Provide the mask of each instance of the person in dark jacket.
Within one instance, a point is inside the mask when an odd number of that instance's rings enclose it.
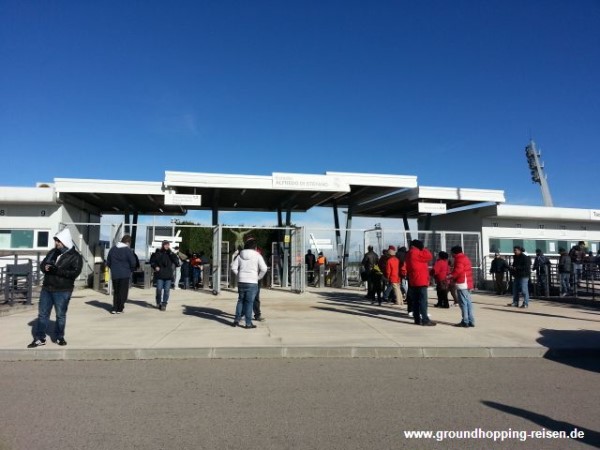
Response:
[[[372,276],[375,265],[377,265],[379,259],[378,255],[374,251],[373,246],[369,245],[368,248],[368,252],[365,254],[361,263],[363,268],[364,273],[366,274],[367,288],[367,294],[366,298],[371,300],[373,303],[375,300],[375,283]]]
[[[46,331],[53,306],[56,313],[56,343],[61,346],[68,345],[64,338],[68,306],[74,287],[74,282],[81,272],[83,263],[80,253],[75,249],[69,229],[65,228],[54,237],[55,248],[51,250],[40,264],[40,269],[44,274],[44,278],[38,308],[38,320],[34,332],[34,340],[29,344],[28,349],[46,345]]]
[[[508,304],[508,306],[519,307],[519,294],[522,293],[524,297],[524,301],[520,308],[528,308],[529,302],[529,280],[531,273],[531,262],[530,257],[525,254],[523,248],[519,246],[515,246],[513,250],[514,254],[512,265],[509,266],[509,270],[514,277],[513,284],[513,302]]]
[[[154,271],[156,283],[156,305],[161,311],[165,311],[168,303],[171,285],[174,275],[174,267],[179,266],[179,261],[176,255],[170,249],[170,242],[166,240],[162,242],[161,249],[156,251],[151,257],[150,264]]]
[[[314,283],[314,271],[316,263],[316,258],[314,254],[312,253],[311,249],[308,249],[306,254],[305,255],[305,261],[306,271],[308,275],[308,283],[310,284]]]
[[[561,298],[571,294],[571,290],[570,281],[572,269],[572,261],[570,256],[564,248],[559,248],[560,257],[558,263],[558,269],[560,281],[560,292]]]
[[[112,247],[108,254],[106,262],[111,271],[111,276],[113,288],[113,308],[110,314],[120,314],[124,312],[124,305],[127,300],[131,276],[136,267],[136,259],[134,253],[130,247],[131,243],[131,235],[124,235],[119,243]]]
[[[542,295],[547,296],[549,287],[549,279],[551,262],[550,262],[549,258],[544,255],[541,249],[536,249],[536,257],[535,257],[532,270],[535,270],[536,276],[537,284],[539,288]]]
[[[506,292],[506,284],[505,279],[508,268],[506,261],[499,253],[495,253],[494,258],[492,261],[490,269],[490,273],[494,278],[494,283],[495,291],[497,295],[504,295]]]

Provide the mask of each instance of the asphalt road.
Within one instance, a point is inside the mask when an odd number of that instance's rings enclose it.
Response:
[[[442,448],[538,448],[543,449],[592,448],[600,446],[600,361],[577,359],[559,362],[540,359],[417,359],[188,360],[2,363],[0,367],[0,450],[69,449],[353,449]],[[438,441],[434,439],[420,440],[405,438],[404,430],[472,430],[477,428],[488,431],[582,430],[585,434],[584,440],[516,439],[499,442],[487,439]]]

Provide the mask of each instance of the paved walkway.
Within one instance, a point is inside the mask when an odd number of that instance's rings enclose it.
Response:
[[[429,307],[437,327],[422,327],[414,325],[403,306],[374,306],[364,299],[364,292],[329,289],[313,289],[301,295],[277,290],[261,290],[264,320],[253,330],[231,327],[237,294],[227,290],[217,297],[207,292],[179,290],[172,292],[167,311],[161,312],[154,308],[153,291],[133,288],[124,315],[110,315],[111,297],[91,290],[76,290],[70,304],[66,333],[67,347],[60,347],[48,341],[46,346],[35,349],[27,349],[37,312],[36,308],[0,318],[0,360],[57,359],[107,359],[285,357],[403,357],[443,356],[488,357],[547,356],[551,354],[583,353],[600,355],[600,310],[585,306],[536,301],[526,310],[507,307],[510,298],[485,295],[473,295],[477,327],[467,329],[452,327],[461,320],[459,308],[441,309]],[[435,294],[430,290],[430,305]]]

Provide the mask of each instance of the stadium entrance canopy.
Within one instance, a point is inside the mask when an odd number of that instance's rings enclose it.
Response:
[[[439,214],[458,208],[485,204],[505,202],[504,191],[492,190],[417,186],[417,176],[335,172],[320,174],[275,173],[266,176],[165,171],[164,181],[155,182],[55,178],[55,189],[58,199],[101,214],[124,214],[126,227],[133,218],[133,225],[137,225],[138,215],[184,215],[189,210],[211,210],[213,226],[219,225],[219,211],[254,211],[277,212],[278,226],[291,225],[291,213],[304,212],[318,206],[332,207],[336,234],[337,248],[348,249],[353,217],[390,218],[402,218],[408,232],[408,219]],[[338,208],[346,209],[346,234],[342,248]],[[348,258],[344,249],[343,258]]]

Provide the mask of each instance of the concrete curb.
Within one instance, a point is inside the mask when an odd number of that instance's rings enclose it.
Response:
[[[535,358],[600,357],[600,348],[556,348],[528,347],[212,347],[208,348],[114,349],[51,349],[45,348],[0,350],[0,361],[53,361],[136,360],[173,359],[258,359],[333,358]]]

